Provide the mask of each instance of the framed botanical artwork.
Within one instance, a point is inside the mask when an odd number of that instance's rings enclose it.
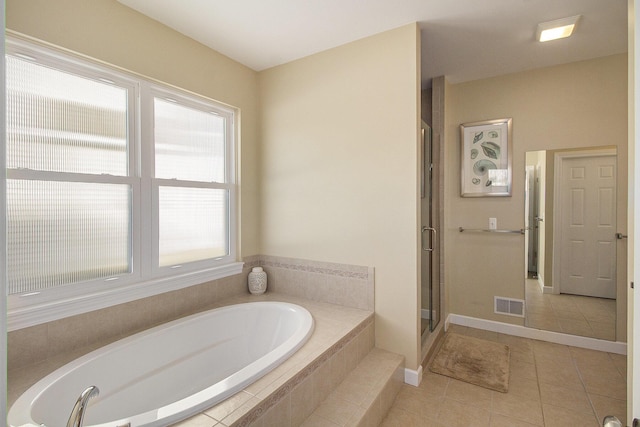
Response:
[[[512,170],[512,118],[505,118],[464,124],[460,124],[461,138],[461,197],[511,196]]]

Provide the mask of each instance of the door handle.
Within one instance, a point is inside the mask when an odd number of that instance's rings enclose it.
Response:
[[[433,238],[435,241],[437,233],[435,229],[435,228],[424,226],[421,230],[422,250],[426,251],[433,252],[434,249],[432,247],[428,248],[425,248],[424,241],[424,232],[427,231],[431,231],[433,234]]]
[[[616,238],[620,240],[625,239],[626,239],[629,237],[626,235],[621,234],[623,233],[616,233]]]

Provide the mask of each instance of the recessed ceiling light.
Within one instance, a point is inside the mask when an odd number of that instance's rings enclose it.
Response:
[[[537,27],[536,38],[538,41],[543,42],[564,38],[571,36],[580,17],[580,14],[575,16],[569,17],[547,22],[539,23]]]

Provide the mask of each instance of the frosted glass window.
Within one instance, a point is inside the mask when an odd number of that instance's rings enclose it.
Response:
[[[7,167],[60,172],[95,174],[127,175],[127,89],[57,70],[9,55],[6,59],[7,109]]]
[[[56,286],[126,273],[131,271],[130,236],[130,187],[126,185],[68,182],[54,182],[8,179],[7,183],[8,227],[7,237],[8,259],[8,278],[10,293],[32,292]]]
[[[155,97],[154,102],[155,167],[155,176],[159,178],[209,182],[225,182],[225,119],[210,112],[196,109]]]
[[[228,225],[228,191],[220,189],[173,187],[159,187],[159,266],[167,266],[224,256],[229,254],[227,223]]]
[[[57,304],[80,306],[89,300],[98,301],[107,293],[116,300],[128,300],[133,295],[150,295],[156,292],[156,285],[165,289],[184,286],[184,279],[214,280],[239,269],[236,262],[237,216],[236,206],[234,110],[209,99],[156,82],[152,82],[110,66],[43,46],[8,38],[6,45],[7,269],[9,301],[17,307],[52,316],[61,311],[48,310]],[[144,285],[132,292],[132,286]]]

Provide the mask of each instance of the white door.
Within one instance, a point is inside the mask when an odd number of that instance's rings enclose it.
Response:
[[[559,231],[561,235],[560,242],[559,284],[561,293],[565,293],[616,299],[616,158],[613,154],[584,157],[561,157],[561,180],[558,184],[560,207],[560,216]]]

